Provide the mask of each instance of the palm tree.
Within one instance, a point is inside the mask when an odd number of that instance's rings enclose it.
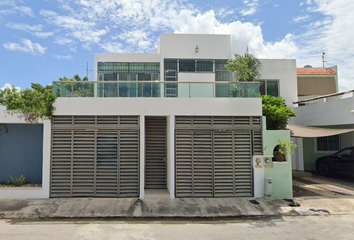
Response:
[[[224,66],[228,70],[232,72],[234,77],[235,81],[254,81],[260,78],[261,75],[259,71],[262,65],[260,61],[258,59],[248,52],[248,47],[246,53],[243,54],[245,55],[234,54],[235,58],[236,59],[232,59],[227,62],[228,64]]]

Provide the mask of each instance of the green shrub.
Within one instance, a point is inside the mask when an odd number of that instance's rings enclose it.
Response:
[[[17,178],[18,177],[13,177],[10,175],[9,175],[11,179],[11,182],[16,186],[22,186],[25,182],[25,176],[21,175],[21,177]]]

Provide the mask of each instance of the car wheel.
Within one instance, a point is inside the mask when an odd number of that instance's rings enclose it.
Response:
[[[329,167],[328,164],[324,163],[320,163],[318,167],[318,172],[323,176],[331,176],[331,172]]]

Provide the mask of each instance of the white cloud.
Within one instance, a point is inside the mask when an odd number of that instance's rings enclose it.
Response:
[[[55,41],[54,42],[59,44],[62,45],[71,44],[76,42],[73,40],[62,37],[57,37]]]
[[[8,88],[12,89],[12,85],[9,83],[7,83],[3,86],[5,87],[0,88],[0,90],[6,90],[4,89]],[[16,87],[14,88],[18,90],[16,91],[20,91],[22,89],[20,87]]]
[[[282,40],[273,43],[264,41],[261,27],[248,22],[235,21],[228,23],[220,23],[215,17],[214,11],[210,11],[203,14],[198,14],[195,16],[189,11],[185,10],[180,13],[180,15],[176,18],[180,20],[175,22],[174,31],[176,33],[189,33],[210,34],[214,31],[215,34],[230,34],[231,39],[232,53],[244,53],[247,47],[251,53],[260,58],[286,58],[293,57],[298,50],[294,41],[294,37],[290,34],[288,35]]]
[[[303,15],[305,16],[300,16],[293,18],[293,21],[297,22],[301,22],[309,19],[310,16],[308,15]]]
[[[41,55],[44,54],[47,49],[47,47],[43,47],[39,44],[37,43],[33,43],[28,39],[23,39],[22,41],[22,45],[17,43],[7,43],[3,44],[4,48],[8,50],[15,51],[21,51],[31,53],[35,55],[37,54]]]
[[[240,14],[242,14],[244,16],[250,15],[254,15],[257,11],[259,4],[259,0],[245,0],[242,2],[246,5],[245,6],[240,12]]]
[[[16,5],[16,1],[12,0],[1,0],[0,5],[0,7],[7,7],[7,9],[1,10],[0,11],[0,15],[18,14],[22,15],[26,15],[31,17],[35,17],[35,15],[33,11],[30,7],[26,6],[18,6]],[[23,3],[21,0],[20,2],[23,4]]]
[[[14,10],[25,15],[27,15],[31,17],[35,17],[35,14],[34,14],[32,9],[30,7],[24,6],[18,6],[14,7]]]
[[[27,32],[31,33],[31,34],[40,38],[46,38],[54,35],[54,32],[41,32],[43,28],[43,26],[39,24],[40,25],[33,25],[33,26],[26,24],[21,23],[21,24],[9,22],[5,26],[13,29]]]
[[[87,21],[80,19],[76,17],[68,16],[62,16],[52,11],[44,10],[40,10],[40,14],[45,17],[47,21],[51,24],[63,29],[67,31],[70,36],[84,43],[84,48],[89,49],[91,44],[97,44],[101,41],[101,37],[105,35],[109,32],[108,26],[103,29],[95,29],[96,23],[92,21]]]
[[[123,51],[122,47],[123,45],[121,43],[117,42],[106,42],[102,44],[99,44],[101,48],[110,53],[122,53]]]
[[[43,26],[41,25],[35,25],[31,26],[27,24],[19,24],[10,22],[5,25],[8,28],[10,28],[23,31],[42,31]]]
[[[234,9],[225,10],[227,9],[222,8],[216,15],[222,18],[224,18],[228,16],[228,15],[232,15],[236,12],[235,11]]]
[[[54,32],[33,32],[32,34],[40,38],[46,38],[54,35]]]
[[[55,58],[59,60],[67,60],[70,59],[68,60],[72,59],[72,56],[71,55],[54,55]]]

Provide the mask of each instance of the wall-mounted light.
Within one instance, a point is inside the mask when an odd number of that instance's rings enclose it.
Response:
[[[195,52],[198,53],[199,51],[198,45],[196,45]]]

